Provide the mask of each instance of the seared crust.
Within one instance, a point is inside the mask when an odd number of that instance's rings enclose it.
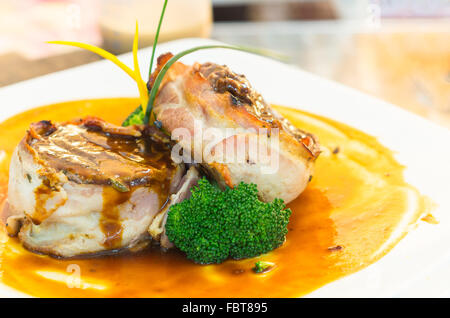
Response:
[[[266,103],[261,95],[253,88],[244,75],[239,75],[232,72],[227,66],[223,66],[212,63],[207,63],[203,64],[194,64],[194,70],[200,72],[209,82],[215,91],[219,94],[223,94],[229,97],[230,102],[226,105],[231,108],[230,112],[236,111],[250,123],[263,128],[278,128],[283,130],[297,139],[311,154],[315,158],[320,154],[320,148],[317,140],[314,135],[301,130],[290,123],[289,121],[278,114]]]
[[[314,158],[318,156],[320,152],[320,148],[317,140],[315,136],[300,129],[291,124],[289,121],[278,114],[265,102],[263,98],[251,85],[245,76],[234,73],[225,65],[219,65],[212,63],[207,63],[203,64],[195,64],[194,67],[206,78],[217,93],[221,94],[230,95],[231,106],[242,107],[245,111],[244,116],[249,116],[248,120],[256,119],[260,121],[260,127],[267,127],[283,129],[293,136],[306,147]]]
[[[49,121],[42,121],[31,124],[26,136],[22,141],[23,146],[27,148],[37,162],[48,170],[50,175],[55,171],[64,173],[70,181],[79,183],[94,184],[123,185],[127,187],[139,185],[149,185],[156,182],[166,182],[166,172],[174,167],[170,158],[170,142],[165,135],[156,129],[142,126],[136,126],[124,127],[113,125],[95,117],[87,117],[60,124],[54,124]],[[147,147],[147,141],[151,141],[151,147]]]
[[[223,112],[238,123],[252,126],[256,128],[279,128],[291,135],[301,143],[311,155],[313,159],[317,158],[320,153],[320,147],[317,139],[313,134],[306,132],[291,124],[288,120],[277,113],[265,102],[263,98],[251,85],[244,75],[240,75],[233,72],[225,65],[220,65],[208,62],[203,64],[195,63],[191,69],[182,63],[176,62],[165,77],[162,86],[166,83],[175,80],[177,76],[185,75],[190,71],[192,76],[195,81],[192,85],[193,93],[197,93],[206,86],[212,88],[217,95],[212,104],[203,106],[206,113],[208,107],[215,107],[219,112]],[[148,84],[150,90],[156,77],[164,65],[173,56],[170,52],[162,55],[158,59],[158,64],[156,69],[152,74]],[[194,85],[198,87],[199,89],[194,89]]]

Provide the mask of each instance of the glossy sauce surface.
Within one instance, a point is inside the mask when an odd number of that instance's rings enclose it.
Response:
[[[272,252],[254,259],[238,261],[227,261],[223,264],[203,266],[194,264],[177,251],[162,252],[158,249],[152,249],[133,255],[122,255],[88,259],[60,260],[28,252],[15,239],[9,238],[1,231],[0,258],[1,282],[28,294],[37,296],[82,297],[294,297],[303,295],[332,281],[356,271],[374,262],[387,253],[406,233],[406,228],[429,211],[428,201],[403,180],[403,168],[394,158],[392,152],[378,143],[376,139],[348,126],[321,117],[282,107],[274,107],[282,114],[291,120],[293,124],[316,135],[322,145],[322,153],[317,160],[314,176],[305,191],[288,206],[293,210],[286,242],[283,246]],[[0,124],[1,129],[10,133],[0,135],[0,148],[4,155],[0,165],[0,198],[2,202],[6,199],[9,161],[12,152],[31,122],[46,119],[61,122],[88,115],[98,116],[111,123],[118,124],[137,106],[137,99],[107,99],[73,102],[37,108],[18,115]],[[254,274],[252,268],[257,259],[276,263],[274,269],[264,274]]]
[[[125,136],[113,135],[100,131],[88,129],[82,125],[65,124],[58,127],[48,133],[43,133],[37,140],[33,140],[31,147],[38,153],[40,158],[49,166],[65,173],[71,181],[79,183],[91,183],[108,184],[113,180],[122,185],[126,186],[144,184],[155,181],[164,182],[167,174],[166,170],[171,168],[170,151],[161,145],[158,152],[152,151],[152,147],[146,147],[144,137],[135,138],[129,135]],[[155,147],[159,146],[154,142]]]

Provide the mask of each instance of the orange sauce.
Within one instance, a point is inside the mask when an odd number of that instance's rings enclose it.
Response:
[[[163,252],[155,248],[136,254],[99,257],[100,258],[62,260],[34,254],[24,249],[15,238],[9,238],[0,230],[0,275],[2,283],[30,295],[48,297],[288,297],[301,296],[337,279],[361,269],[374,262],[387,253],[406,233],[407,228],[429,212],[429,202],[403,180],[403,167],[395,160],[391,151],[383,146],[374,138],[355,129],[328,119],[296,110],[276,106],[277,110],[288,118],[295,125],[314,134],[319,138],[323,151],[317,160],[314,176],[305,191],[288,206],[293,210],[286,242],[283,246],[272,252],[253,259],[237,261],[230,260],[219,265],[197,266],[175,250]],[[137,106],[137,99],[103,99],[99,100],[78,101],[36,108],[17,115],[0,124],[0,130],[8,133],[0,134],[0,149],[5,155],[0,164],[0,203],[6,199],[9,162],[12,152],[31,122],[46,119],[57,121],[65,121],[88,115],[98,116],[117,125]],[[257,259],[273,262],[277,265],[269,272],[257,275],[251,270]],[[74,277],[78,283],[73,285]]]

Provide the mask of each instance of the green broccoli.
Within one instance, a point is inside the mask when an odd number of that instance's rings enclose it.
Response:
[[[255,263],[255,267],[253,269],[254,272],[259,274],[260,273],[265,273],[271,270],[275,267],[275,263],[264,261],[259,261]]]
[[[139,105],[124,121],[122,124],[122,126],[126,126],[143,124],[145,114],[141,105]]]
[[[258,198],[257,185],[241,183],[233,189],[228,188],[222,191],[203,178],[199,181],[198,186],[193,188],[191,198],[172,206],[169,211],[166,226],[166,232],[170,240],[194,262],[205,264],[220,263],[228,258],[239,259],[254,257],[272,250],[283,244],[287,230],[287,226],[291,213],[291,209],[286,209],[282,199],[276,199],[270,203],[261,202]]]

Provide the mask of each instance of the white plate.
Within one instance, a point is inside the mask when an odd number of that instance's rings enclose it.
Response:
[[[385,297],[416,296],[429,297],[450,296],[450,207],[450,131],[394,106],[349,88],[266,58],[235,51],[218,49],[198,52],[183,58],[186,63],[209,61],[228,65],[237,72],[245,74],[256,89],[270,102],[294,107],[325,116],[350,125],[376,137],[385,145],[397,152],[397,159],[407,167],[405,174],[407,181],[415,186],[424,194],[429,196],[438,206],[434,214],[441,223],[433,225],[422,222],[385,257],[365,269],[327,285],[309,295],[330,297]],[[78,99],[126,96],[137,96],[137,89],[131,79],[108,61],[102,61],[55,73],[0,89],[0,121],[27,109],[47,104]],[[156,53],[177,52],[187,48],[213,42],[208,40],[194,39],[185,39],[160,45]],[[146,74],[151,50],[147,48],[139,51],[142,74]],[[14,296],[19,294],[0,284],[0,296]],[[127,64],[132,65],[131,54],[120,56]]]

